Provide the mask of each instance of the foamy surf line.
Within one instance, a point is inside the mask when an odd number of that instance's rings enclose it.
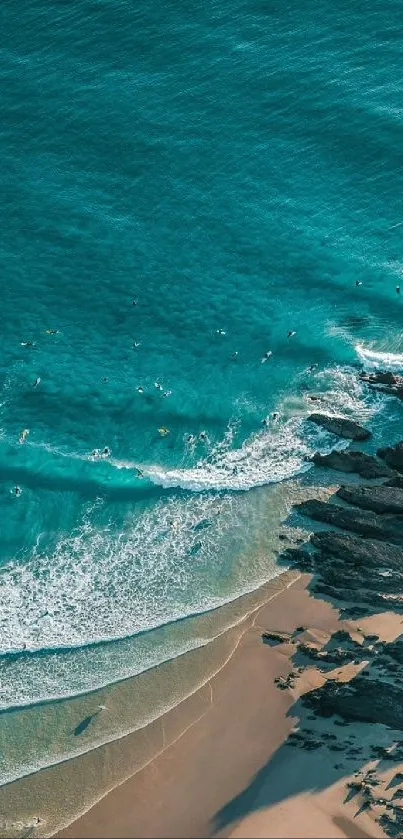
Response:
[[[259,432],[238,449],[217,453],[213,450],[209,458],[202,461],[192,468],[175,468],[171,469],[158,465],[147,465],[112,460],[110,464],[119,469],[129,469],[140,471],[143,477],[163,488],[176,488],[196,492],[232,491],[240,492],[282,481],[297,476],[311,467],[308,458],[318,447],[325,445],[329,437],[318,429],[308,426],[301,417],[264,432]]]
[[[367,348],[360,344],[356,344],[355,349],[358,356],[366,368],[370,369],[385,370],[399,372],[403,372],[403,354],[377,351]]]

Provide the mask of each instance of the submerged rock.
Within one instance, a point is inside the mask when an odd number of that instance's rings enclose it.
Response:
[[[382,463],[373,456],[360,451],[339,451],[335,450],[325,455],[316,452],[311,460],[317,465],[334,469],[341,472],[356,473],[367,479],[372,479],[391,476],[393,472],[388,466]]]
[[[395,446],[391,447],[380,448],[377,452],[378,457],[382,458],[386,463],[389,466],[403,473],[403,441],[399,441]]]
[[[327,523],[365,536],[380,539],[389,539],[399,542],[403,542],[403,530],[402,523],[396,515],[390,519],[385,519],[368,511],[351,509],[326,502],[315,500],[308,500],[294,507],[298,512],[315,520]]]
[[[381,514],[392,513],[403,514],[403,489],[398,487],[382,486],[361,486],[355,487],[341,486],[337,492],[337,496],[348,502],[364,510],[369,510]],[[400,525],[403,531],[403,519]]]
[[[308,418],[308,420],[336,435],[341,437],[358,441],[367,439],[371,436],[371,432],[361,426],[355,421],[341,417],[328,415],[320,413],[312,413]]]

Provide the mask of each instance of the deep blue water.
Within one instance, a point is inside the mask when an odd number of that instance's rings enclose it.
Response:
[[[265,560],[265,517],[271,496],[258,489],[299,474],[309,453],[332,442],[303,419],[313,407],[306,394],[320,395],[322,409],[360,417],[385,436],[393,408],[368,395],[356,380],[359,365],[403,367],[402,303],[395,286],[402,283],[402,92],[403,72],[401,4],[389,0],[366,7],[357,2],[207,2],[194,6],[170,0],[162,5],[124,0],[27,0],[22,4],[3,0],[0,11],[2,37],[0,150],[2,165],[0,267],[1,288],[0,377],[1,574],[0,659],[7,689],[2,705],[71,693],[93,684],[91,667],[86,681],[76,675],[86,646],[121,639],[224,602],[275,573]],[[109,660],[106,681],[123,675],[122,655]],[[53,665],[59,648],[69,648],[70,669]],[[132,650],[124,672],[136,672],[136,654]],[[93,458],[92,451],[109,447],[108,459]]]

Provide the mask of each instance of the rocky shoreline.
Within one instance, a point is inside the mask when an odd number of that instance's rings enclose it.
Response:
[[[312,751],[322,747],[343,754],[342,760],[356,760],[358,768],[352,780],[346,782],[346,801],[357,795],[360,810],[369,810],[387,836],[403,836],[403,774],[397,771],[386,787],[378,773],[383,766],[403,762],[403,634],[393,641],[382,641],[377,634],[366,634],[360,626],[351,622],[385,613],[403,614],[403,439],[393,446],[377,450],[376,456],[355,450],[333,451],[327,455],[315,454],[312,460],[317,467],[331,469],[341,473],[354,473],[373,483],[341,484],[329,502],[311,499],[294,506],[297,515],[332,528],[313,531],[307,544],[285,550],[283,557],[287,565],[312,575],[308,588],[313,596],[328,600],[336,608],[345,627],[332,634],[324,645],[306,638],[302,627],[298,627],[293,636],[285,638],[273,632],[264,632],[263,641],[271,645],[294,644],[293,669],[283,678],[277,679],[277,687],[282,690],[292,689],[313,665],[327,677],[322,685],[307,691],[302,690],[300,703],[305,710],[300,719],[309,714],[310,725],[300,727],[289,736],[287,745]],[[314,414],[309,419],[341,437],[362,441],[370,438],[370,432],[351,420]],[[353,731],[341,739],[322,730],[320,720],[333,718],[334,725],[347,728],[353,723],[374,723],[374,739],[368,749],[358,742]],[[369,375],[361,373],[359,377],[371,387],[403,400],[403,378],[387,371]],[[347,681],[336,678],[334,667],[353,667],[353,672]],[[379,730],[387,731],[387,745],[376,741]],[[368,769],[369,761],[377,763]]]

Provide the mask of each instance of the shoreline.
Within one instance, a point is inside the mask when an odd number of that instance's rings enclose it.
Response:
[[[311,717],[298,707],[300,695],[323,686],[327,679],[313,667],[306,668],[292,689],[279,690],[274,680],[286,678],[293,669],[291,658],[295,651],[291,638],[300,621],[307,627],[301,635],[321,646],[342,626],[357,632],[354,622],[339,621],[337,609],[325,601],[313,599],[307,589],[313,577],[304,573],[274,599],[260,608],[240,639],[230,659],[210,683],[210,693],[203,696],[204,711],[190,722],[185,706],[176,709],[180,734],[141,770],[105,796],[84,815],[56,835],[61,839],[123,837],[256,837],[385,836],[366,811],[357,815],[357,803],[343,804],[347,785],[354,773],[339,769],[337,752],[318,755],[316,750],[304,752],[287,747],[295,727]],[[290,643],[268,646],[262,643],[261,634],[267,630],[290,634]],[[331,721],[311,721],[307,724],[338,741],[342,727],[335,728]],[[399,630],[393,615],[378,622],[386,638],[394,638]],[[353,677],[358,669],[349,667],[330,672],[342,682]],[[355,723],[361,742],[372,735],[372,725]],[[296,789],[291,797],[288,790],[291,777]],[[169,728],[170,721],[168,713],[162,722]],[[385,740],[383,729],[378,735]],[[316,825],[312,832],[312,817]]]
[[[298,504],[296,512],[337,529],[315,528],[309,542],[316,551],[299,548],[286,551],[300,570],[306,571],[271,602],[262,605],[248,623],[228,661],[209,682],[210,695],[204,697],[204,712],[186,724],[186,705],[178,706],[179,735],[149,761],[148,765],[100,800],[87,813],[57,834],[61,839],[124,837],[250,837],[357,837],[401,836],[403,825],[403,788],[395,789],[403,775],[403,707],[399,703],[403,681],[398,672],[403,656],[403,591],[399,587],[403,537],[403,480],[395,471],[403,461],[403,443],[377,453],[382,459],[349,450],[340,469],[340,452],[330,453],[327,465],[345,472],[370,472],[371,484],[347,480],[335,495],[336,504],[315,501]],[[169,714],[161,720],[163,730],[170,725]]]
[[[253,592],[227,605],[250,604],[245,614],[206,644],[118,685],[97,695],[107,703],[105,721],[126,711],[143,713],[145,723],[108,741],[0,789],[0,812],[21,814],[23,832],[9,829],[5,836],[58,836],[62,839],[82,837],[216,837],[364,837],[396,835],[395,825],[403,832],[403,789],[393,789],[403,767],[403,701],[403,678],[399,674],[399,662],[403,663],[403,594],[400,575],[403,559],[403,478],[403,443],[372,453],[337,448],[317,461],[316,483],[297,487],[277,539],[284,540],[282,559],[288,570]],[[81,709],[77,733],[84,731],[95,715],[85,716],[87,698],[63,702],[64,710]],[[337,419],[342,431],[345,422],[359,435],[365,430],[349,420]],[[167,705],[161,695],[168,687],[177,701]],[[311,535],[302,547],[293,527]],[[148,707],[153,707],[153,721],[145,720]],[[208,614],[215,621],[221,609]]]

